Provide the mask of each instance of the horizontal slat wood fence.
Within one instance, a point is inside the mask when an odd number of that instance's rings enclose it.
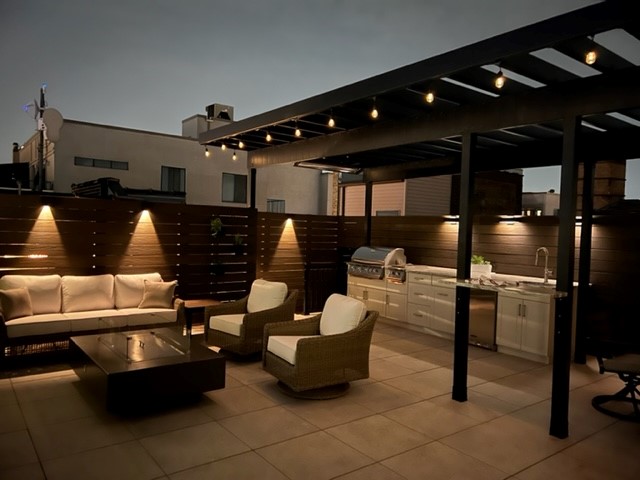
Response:
[[[364,217],[342,217],[259,213],[252,209],[143,202],[135,200],[108,200],[50,196],[0,194],[0,273],[83,275],[106,273],[135,273],[157,271],[167,280],[178,280],[178,294],[184,299],[210,297],[222,300],[236,299],[248,293],[252,281],[256,278],[287,282],[288,286],[299,290],[298,312],[318,311],[332,292],[346,293],[346,263],[356,248],[367,243]],[[638,213],[630,215],[600,216],[595,218],[592,238],[588,330],[591,335],[634,336],[640,342],[640,319],[622,314],[625,310],[638,308],[635,282],[640,266],[640,222]],[[473,253],[485,256],[499,273],[542,277],[542,264],[534,265],[536,247],[546,246],[550,251],[549,266],[555,273],[557,261],[558,218],[554,217],[530,217],[508,222],[498,217],[487,216],[474,219]],[[456,268],[458,223],[438,217],[372,217],[372,245],[404,248],[409,263]],[[211,234],[210,221],[217,216],[224,223],[224,234],[217,238]],[[232,243],[235,234],[242,235],[245,246],[238,252]],[[576,269],[580,234],[579,226],[576,230]]]

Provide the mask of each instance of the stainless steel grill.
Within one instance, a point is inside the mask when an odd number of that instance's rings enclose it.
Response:
[[[403,248],[375,247],[368,247],[364,246],[358,248],[353,254],[350,262],[347,262],[348,268],[348,274],[361,277],[376,279],[388,278],[395,281],[404,282],[406,274],[405,273],[406,259]]]

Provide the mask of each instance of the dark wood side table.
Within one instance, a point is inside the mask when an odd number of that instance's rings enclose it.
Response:
[[[210,306],[215,306],[221,303],[219,300],[211,299],[189,299],[191,300],[184,300],[185,316],[187,332],[190,336],[191,335],[193,320],[193,314],[204,314],[205,307]]]

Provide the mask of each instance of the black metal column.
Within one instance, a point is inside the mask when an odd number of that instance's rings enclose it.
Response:
[[[593,201],[595,169],[595,162],[585,161],[583,167],[583,182],[581,215],[580,250],[578,270],[578,283],[575,340],[574,363],[586,364],[586,319],[589,309],[589,290],[591,255],[593,222]]]
[[[463,280],[470,277],[471,244],[472,242],[474,178],[473,159],[477,136],[467,132],[462,135],[462,148],[460,186],[460,207],[458,241],[457,272],[457,280]],[[452,399],[463,402],[467,400],[468,350],[469,328],[469,314],[470,288],[457,286],[456,294],[453,377]]]
[[[366,245],[371,246],[372,230],[372,201],[373,193],[372,188],[373,186],[373,182],[367,181],[365,184],[365,233]]]
[[[554,326],[554,348],[550,428],[550,434],[559,438],[566,438],[568,434],[568,421],[572,328],[572,320],[573,276],[575,252],[575,225],[578,165],[576,154],[577,135],[581,120],[577,117],[564,119],[563,146],[561,176],[560,220],[558,240],[557,273],[556,291],[568,293],[565,297],[556,298]]]

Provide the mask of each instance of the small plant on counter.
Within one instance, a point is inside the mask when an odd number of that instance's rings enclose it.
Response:
[[[483,255],[477,255],[473,254],[471,258],[471,263],[477,265],[486,265],[491,263],[491,262],[485,259]]]

